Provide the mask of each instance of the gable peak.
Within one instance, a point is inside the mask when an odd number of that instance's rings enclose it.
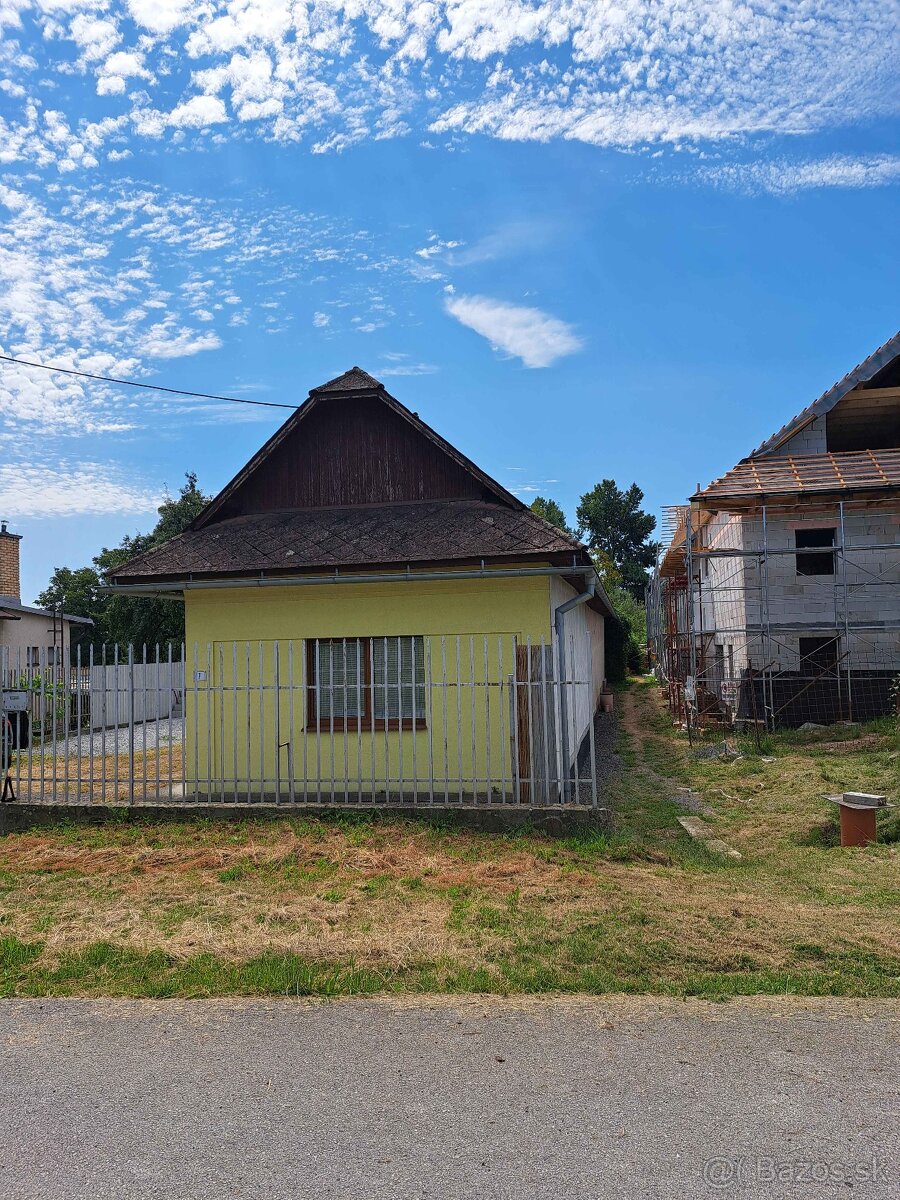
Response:
[[[310,390],[310,396],[328,393],[368,392],[374,390],[384,391],[384,385],[370,374],[358,366],[354,365],[349,370],[329,381]]]

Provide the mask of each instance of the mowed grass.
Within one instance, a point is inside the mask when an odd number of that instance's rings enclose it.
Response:
[[[7,995],[205,996],[234,994],[339,995],[381,992],[627,992],[719,996],[759,992],[875,996],[900,996],[898,847],[892,841],[860,851],[837,848],[834,812],[822,793],[849,789],[886,792],[900,799],[900,746],[894,722],[811,741],[793,734],[766,740],[760,753],[748,742],[737,761],[698,760],[668,720],[654,686],[637,682],[618,699],[624,717],[612,824],[558,838],[530,831],[498,835],[392,817],[288,818],[231,823],[151,824],[129,820],[97,827],[61,826],[0,838],[0,993]],[[740,863],[712,855],[682,833],[675,795],[679,785],[699,790],[717,834],[743,854]],[[882,820],[884,838],[897,838],[897,822]]]

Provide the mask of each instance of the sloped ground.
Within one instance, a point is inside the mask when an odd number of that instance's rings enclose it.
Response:
[[[900,793],[897,729],[887,725],[821,748],[789,738],[745,751],[735,762],[693,757],[667,720],[654,687],[639,682],[620,697],[619,771],[606,785],[614,810],[613,826],[558,839],[531,832],[499,835],[397,818],[325,820],[299,816],[234,824],[199,823],[60,827],[9,835],[0,841],[0,988],[8,994],[204,995],[212,994],[479,991],[620,991],[716,995],[757,992],[900,996],[896,930],[900,880],[895,844],[850,851],[837,848],[833,813],[820,793],[852,788]],[[744,855],[740,863],[716,857],[689,839],[677,823],[679,786],[696,788],[715,832]]]

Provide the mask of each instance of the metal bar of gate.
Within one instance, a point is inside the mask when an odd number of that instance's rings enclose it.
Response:
[[[238,748],[238,721],[239,699],[238,672],[237,642],[232,641],[231,686],[232,716],[232,796],[234,804],[238,802],[238,781],[239,771]]]
[[[410,659],[411,731],[412,783],[413,787],[412,796],[413,802],[417,804],[419,800],[418,793],[417,752],[418,691],[416,665],[416,645],[417,639],[414,635],[410,640]]]
[[[441,636],[440,648],[441,652],[441,673],[442,721],[444,790],[445,804],[449,803],[449,739],[448,716],[447,679],[446,643],[445,634]]]
[[[398,704],[398,735],[397,739],[398,753],[398,790],[399,802],[403,804],[404,794],[404,786],[403,721],[402,658],[402,646],[401,637],[397,636],[397,682]],[[387,722],[388,715],[386,711],[385,717]]]
[[[485,745],[486,767],[486,803],[490,804],[492,797],[491,742],[490,706],[490,695],[488,651],[488,638],[484,635],[483,642],[483,658],[484,680],[483,684],[485,719]]]
[[[348,726],[350,705],[349,704],[349,693],[347,647],[347,640],[345,636],[342,641],[343,696],[342,719],[344,798],[345,803],[349,803],[349,735]],[[359,666],[359,641],[354,639],[354,647],[357,664],[357,673]],[[334,786],[334,780],[332,776],[332,791]]]
[[[296,799],[295,789],[294,750],[295,723],[294,700],[294,638],[288,641],[288,705],[289,737],[287,745],[288,754],[287,759],[289,782],[289,801],[293,804]]]
[[[550,744],[551,727],[550,722],[550,713],[548,709],[547,666],[548,657],[543,635],[542,633],[540,641],[541,681],[540,695],[543,719],[543,751],[546,771],[543,799],[545,804],[550,802],[553,775],[551,771]],[[551,663],[551,688],[552,686],[552,661]]]
[[[216,749],[216,757],[217,768],[220,774],[219,787],[221,803],[225,802],[226,773],[225,766],[225,698],[224,645],[219,641],[216,665],[217,670],[216,693],[218,712],[219,744]]]
[[[462,668],[460,664],[460,639],[457,634],[456,641],[456,768],[461,780],[458,780],[458,796],[462,805]]]
[[[88,787],[91,803],[95,803],[94,788],[94,760],[95,736],[94,713],[93,709],[95,692],[94,687],[94,650],[93,643],[89,646],[88,663],[88,727],[87,734],[88,756]]]
[[[476,690],[475,665],[474,636],[469,636],[469,701],[471,724],[471,765],[473,796],[473,803],[477,803],[478,797],[477,737],[476,726]]]
[[[432,648],[432,638],[429,636],[424,639],[425,659],[424,675],[425,681],[425,687],[423,693],[423,712],[426,722],[428,741],[428,794],[429,804],[434,805],[434,781],[435,771],[433,729],[434,721]]]
[[[259,723],[259,760],[260,766],[259,770],[260,784],[259,800],[264,803],[265,797],[266,771],[265,760],[265,705],[264,701],[265,655],[263,642],[259,639],[258,644],[258,701]]]
[[[76,649],[76,712],[75,716],[76,724],[76,745],[77,749],[76,776],[77,782],[76,799],[80,800],[82,788],[82,751],[84,743],[83,722],[82,718],[83,698],[81,659],[81,647],[80,642]],[[89,754],[89,760],[93,757]]]
[[[500,785],[501,802],[506,803],[506,753],[507,747],[505,723],[506,719],[506,707],[505,682],[502,635],[498,635],[497,641],[498,661],[498,693],[499,745],[498,749],[501,767],[500,776]]]
[[[245,644],[246,672],[245,684],[246,688],[246,798],[248,805],[252,800],[252,692],[251,685],[252,665],[251,644],[248,639]]]
[[[280,662],[279,643],[276,639],[273,643],[273,669],[274,699],[273,725],[274,745],[274,770],[275,804],[281,803],[281,772],[280,768],[281,754],[280,715]]]

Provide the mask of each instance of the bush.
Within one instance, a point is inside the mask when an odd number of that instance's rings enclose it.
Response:
[[[629,672],[638,674],[645,669],[643,646],[646,642],[646,609],[624,587],[613,585],[606,588],[607,593],[618,620],[606,622],[605,633],[606,675],[610,683],[623,682]]]

